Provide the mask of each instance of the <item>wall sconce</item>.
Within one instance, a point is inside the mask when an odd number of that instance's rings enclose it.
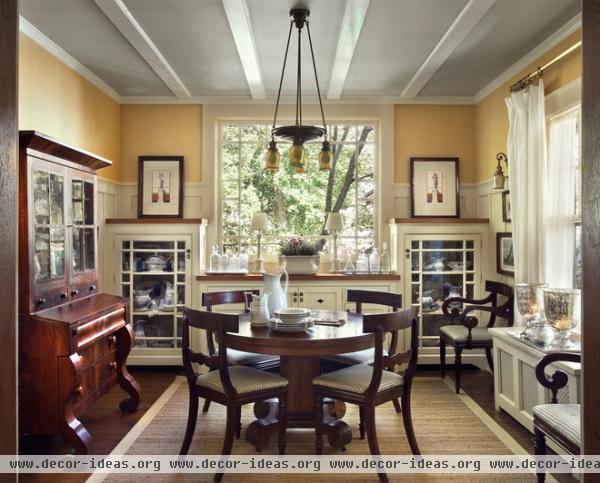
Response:
[[[261,248],[261,242],[262,232],[269,230],[269,223],[267,213],[263,212],[255,212],[252,217],[250,228],[250,230],[257,232],[257,255],[256,253],[254,272],[264,272],[264,261],[262,257]]]
[[[339,231],[343,230],[343,219],[341,213],[333,212],[328,214],[326,222],[325,229],[329,231],[333,234],[333,258],[330,272],[340,272],[340,261],[338,255],[338,235]]]
[[[508,171],[508,162],[507,157],[505,153],[499,152],[496,157],[498,163],[493,178],[493,189],[504,189],[506,180],[509,177],[504,175],[503,170],[501,165],[501,161],[505,162],[507,166]]]

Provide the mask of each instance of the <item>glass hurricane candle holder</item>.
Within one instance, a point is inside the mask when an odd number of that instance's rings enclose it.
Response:
[[[543,310],[544,297],[543,296],[543,289],[547,288],[549,284],[541,283],[516,283],[515,289],[517,308],[520,314],[525,320],[526,324],[524,329],[520,335],[523,338],[532,339],[537,325],[539,324]]]
[[[563,350],[576,348],[578,346],[571,340],[571,330],[579,324],[580,320],[580,290],[576,289],[544,289],[544,302],[546,319],[556,332],[551,348]]]

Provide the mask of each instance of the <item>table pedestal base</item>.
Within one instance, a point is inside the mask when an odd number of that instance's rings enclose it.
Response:
[[[250,424],[246,430],[246,440],[259,451],[265,448],[268,444],[272,433],[277,433],[278,425],[278,402],[275,398],[254,404],[254,412],[257,419]],[[327,437],[329,444],[332,448],[344,451],[346,446],[352,441],[352,431],[348,424],[340,419],[345,413],[345,403],[328,399],[324,400],[324,433]],[[315,422],[313,413],[290,413],[287,418],[287,428],[314,428]]]

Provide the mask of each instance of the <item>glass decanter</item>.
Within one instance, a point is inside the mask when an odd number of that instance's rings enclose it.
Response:
[[[218,272],[219,270],[220,258],[221,258],[218,252],[218,248],[217,245],[213,245],[212,248],[212,252],[210,256],[209,263],[209,270],[212,272]]]

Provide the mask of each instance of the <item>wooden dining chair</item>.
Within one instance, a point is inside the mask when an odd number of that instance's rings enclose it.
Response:
[[[580,404],[560,404],[557,397],[558,391],[566,386],[569,381],[565,372],[557,369],[552,375],[546,376],[546,367],[558,361],[581,363],[581,354],[572,352],[556,352],[545,355],[538,363],[535,370],[536,377],[540,384],[549,390],[551,394],[551,404],[541,404],[533,407],[533,422],[535,438],[535,455],[545,455],[547,451],[546,438],[550,439],[571,455],[581,455],[581,449]],[[543,483],[545,479],[545,470],[541,469],[537,474],[537,483]]]
[[[356,313],[362,314],[363,304],[372,304],[387,307],[396,313],[402,306],[402,295],[396,293],[365,290],[348,289],[347,292],[347,301],[355,304],[355,309]],[[324,366],[328,369],[334,370],[359,364],[372,364],[374,360],[374,349],[368,349],[360,351],[328,356],[323,358]],[[387,351],[387,355],[392,355],[396,353],[398,342],[398,330],[390,333],[390,343]],[[401,413],[401,406],[399,400],[395,399],[393,402],[397,413]]]
[[[358,405],[360,410],[361,428],[365,426],[371,455],[380,455],[376,432],[375,417],[375,407],[400,397],[402,403],[402,412],[404,425],[409,445],[414,456],[420,454],[412,423],[410,401],[412,381],[417,368],[418,344],[418,327],[415,308],[388,313],[365,315],[363,321],[363,332],[375,334],[374,365],[359,364],[315,377],[313,381],[316,413],[315,421],[316,433],[316,452],[321,455],[323,447],[322,439],[323,433],[323,399],[328,398]],[[409,329],[411,331],[410,348],[407,352],[384,355],[383,345],[385,333]],[[393,368],[400,364],[407,364],[402,375],[385,368]],[[379,478],[383,483],[388,481],[386,473],[379,473]]]
[[[249,313],[249,303],[247,293],[259,295],[259,290],[254,289],[252,290],[220,291],[216,292],[206,292],[202,293],[202,304],[208,312],[212,312],[215,306],[232,305],[244,304],[244,311]],[[258,354],[230,349],[228,352],[228,360],[231,365],[239,365],[262,370],[272,371],[279,368],[280,361],[278,356]],[[215,338],[212,330],[206,330],[207,344],[209,355],[216,355],[217,353]],[[203,412],[208,412],[210,405],[210,400],[206,399],[203,406]]]
[[[284,454],[285,446],[287,379],[275,374],[243,366],[230,366],[227,355],[228,332],[238,333],[239,329],[239,316],[226,314],[199,311],[185,307],[183,313],[182,338],[182,348],[183,364],[189,388],[189,410],[185,435],[180,451],[181,456],[187,454],[195,431],[199,402],[199,398],[205,398],[227,407],[226,427],[222,455],[230,455],[232,447],[234,435],[239,425],[242,405],[277,397],[279,401],[278,423],[279,427],[279,435],[278,446],[279,454]],[[219,344],[218,355],[206,355],[200,352],[194,352],[190,346],[190,328],[201,329],[214,332]],[[199,375],[194,369],[193,363],[207,366],[210,370]],[[217,474],[214,479],[216,483],[222,479],[223,474]]]
[[[491,281],[486,281],[485,288],[488,294],[484,299],[479,300],[460,297],[447,298],[442,305],[443,314],[452,321],[459,320],[460,324],[444,325],[439,329],[440,341],[440,374],[443,379],[445,374],[446,346],[454,347],[455,359],[454,367],[455,375],[455,392],[459,394],[461,386],[462,354],[463,350],[484,349],[490,370],[494,370],[492,354],[493,340],[488,330],[495,325],[497,317],[505,318],[509,327],[513,325],[514,302],[512,287],[503,283]],[[477,311],[489,313],[489,318],[486,324],[480,324],[477,318],[472,315]],[[498,306],[498,295],[507,298],[504,303]]]

